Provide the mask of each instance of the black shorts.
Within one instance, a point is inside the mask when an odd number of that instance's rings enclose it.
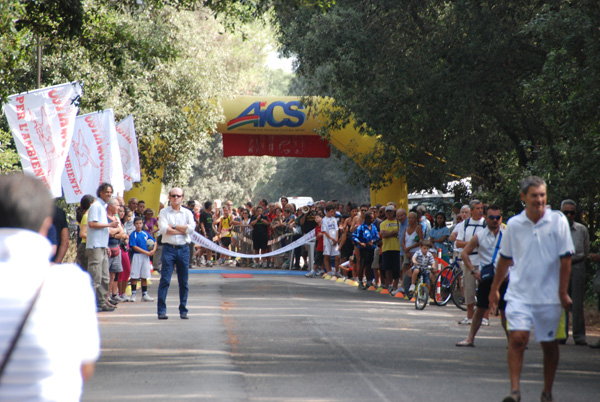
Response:
[[[222,238],[221,239],[221,243],[222,247],[227,248],[231,245],[231,237],[224,237]]]
[[[500,310],[504,311],[506,307],[506,302],[504,298],[506,293],[509,281],[510,280],[505,280],[500,287],[499,290],[500,297],[498,305],[499,310]]]
[[[374,255],[374,251],[373,249],[369,249],[359,248],[360,256],[360,264],[361,268],[371,268],[371,266],[373,262]]]
[[[354,245],[349,238],[342,246],[340,250],[340,255],[342,259],[348,259],[353,255],[354,249]]]
[[[387,271],[391,272],[393,279],[399,279],[400,275],[400,256],[399,251],[387,251],[382,253],[382,261],[380,267],[380,271]]]
[[[269,237],[260,235],[256,236],[257,235],[253,236],[253,248],[255,251],[267,249],[268,245],[268,238]]]
[[[315,262],[314,262],[318,267],[322,267],[324,259],[323,252],[324,251],[316,251],[315,254]]]
[[[476,305],[478,308],[489,309],[489,295],[491,291],[491,286],[493,282],[493,278],[491,279],[483,280],[479,282],[476,294],[477,294],[477,298]],[[502,283],[499,289],[500,299],[498,305],[499,310],[504,310],[506,306],[506,303],[504,299],[508,284],[508,280]]]

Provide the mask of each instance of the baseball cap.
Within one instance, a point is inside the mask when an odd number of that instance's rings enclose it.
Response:
[[[310,207],[314,206],[314,202],[312,201],[310,201],[306,204]]]
[[[386,206],[385,210],[386,212],[389,211],[393,211],[396,209],[391,205],[387,205],[389,206]]]

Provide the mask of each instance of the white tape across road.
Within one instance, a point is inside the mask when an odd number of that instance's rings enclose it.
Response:
[[[299,239],[281,248],[271,252],[263,254],[246,254],[234,252],[218,245],[197,232],[193,232],[190,236],[192,242],[200,246],[222,254],[234,257],[247,258],[258,258],[256,257],[264,258],[286,253],[315,239],[315,230],[313,230]]]

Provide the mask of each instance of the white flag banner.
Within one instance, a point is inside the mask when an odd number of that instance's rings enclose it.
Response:
[[[283,247],[271,252],[259,255],[257,254],[246,254],[234,252],[230,250],[217,245],[212,241],[197,232],[193,232],[190,236],[193,243],[200,245],[200,246],[222,254],[238,258],[264,258],[274,256],[285,253],[309,242],[316,238],[315,230],[313,230],[295,241]]]
[[[129,115],[124,119],[119,122],[116,126],[119,147],[123,170],[125,191],[129,190],[133,187],[133,183],[141,181],[141,175],[138,150],[136,135],[133,116]]]
[[[61,178],[73,134],[75,121],[78,110],[78,100],[82,93],[80,82],[73,82],[10,96],[3,107],[17,147],[24,173],[35,177],[41,180],[51,192],[54,197],[61,197]]]
[[[62,182],[65,198],[68,203],[78,203],[85,194],[96,195],[97,187],[104,182],[110,183],[113,187],[113,195],[123,195],[124,190],[123,169],[121,162],[113,110],[107,109],[103,111],[77,116],[75,124],[75,130],[62,177]]]

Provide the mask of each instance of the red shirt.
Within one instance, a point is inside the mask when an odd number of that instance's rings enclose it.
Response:
[[[316,250],[322,252],[323,250],[323,236],[319,237],[317,237],[317,245]],[[318,236],[321,232],[321,227],[319,224],[315,229],[315,235]]]

